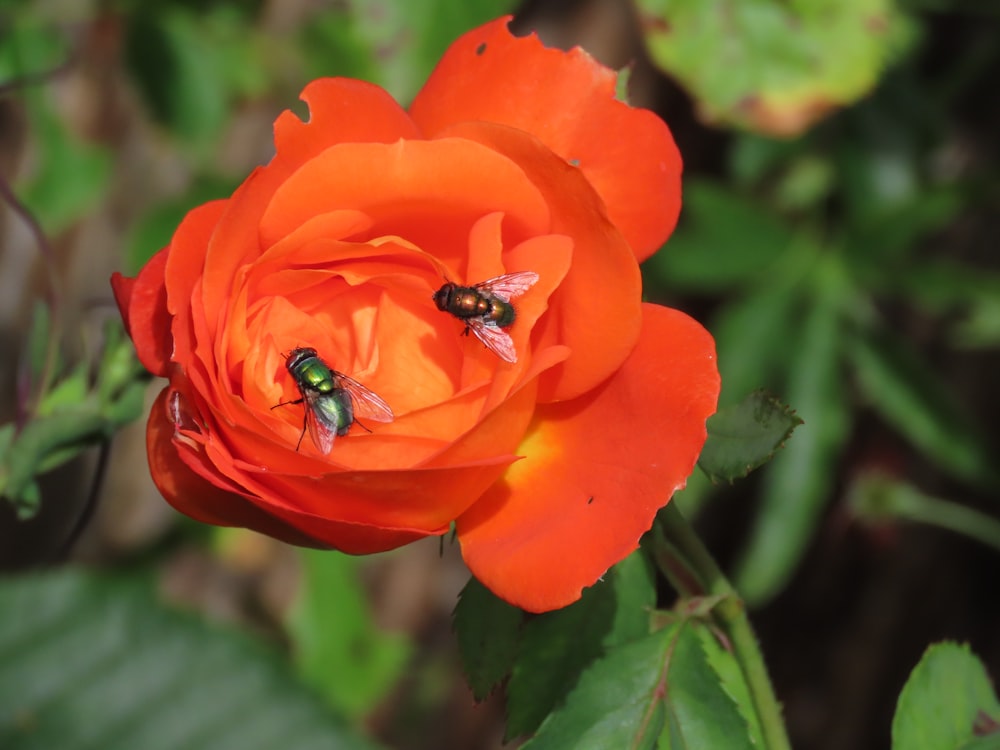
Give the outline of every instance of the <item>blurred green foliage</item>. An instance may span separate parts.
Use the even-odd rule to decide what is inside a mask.
[[[869,98],[792,140],[773,140],[756,134],[733,134],[722,178],[690,178],[685,185],[686,204],[678,232],[644,269],[651,294],[680,293],[713,301],[714,311],[707,327],[716,335],[723,386],[721,405],[735,404],[754,388],[766,387],[788,402],[804,422],[782,454],[763,470],[759,485],[761,503],[736,572],[738,587],[751,603],[763,603],[780,591],[795,570],[837,488],[836,477],[861,415],[873,414],[898,434],[910,450],[955,479],[987,493],[1000,486],[991,436],[943,376],[941,367],[913,337],[916,329],[939,350],[1000,345],[993,318],[1000,298],[1000,270],[988,264],[986,248],[960,253],[948,247],[947,228],[963,217],[983,212],[997,196],[998,180],[989,163],[949,166],[947,160],[954,136],[943,117],[963,90],[957,79],[969,83],[968,65],[983,65],[983,51],[972,45],[963,57],[940,62],[929,81],[915,59],[895,67]],[[681,501],[687,508],[697,507],[710,490],[702,484]]]
[[[1000,347],[1000,277],[993,248],[957,249],[948,228],[996,204],[1000,189],[988,150],[964,156],[950,112],[999,60],[995,40],[980,40],[926,64],[926,48],[936,13],[995,14],[974,0],[910,0],[903,12],[886,0],[810,3],[641,1],[650,52],[693,96],[695,109],[723,131],[727,151],[721,171],[686,174],[684,217],[675,237],[643,267],[650,297],[684,297],[709,310],[723,377],[722,405],[738,413],[747,394],[765,386],[805,421],[753,485],[760,497],[737,573],[739,589],[751,603],[765,603],[786,585],[843,484],[861,516],[916,519],[969,533],[968,517],[902,480],[843,475],[852,441],[872,418],[894,432],[913,460],[933,466],[960,485],[991,493],[1000,485],[989,435],[947,379],[942,362],[956,352]],[[109,198],[120,153],[117,143],[85,134],[60,92],[61,77],[80,63],[102,28],[154,141],[182,175],[170,188],[150,185],[150,199],[130,225],[121,258],[131,274],[167,242],[186,210],[230,194],[247,170],[221,157],[239,114],[257,106],[272,117],[287,107],[305,114],[295,95],[311,77],[347,75],[381,84],[406,104],[452,39],[479,23],[515,9],[512,0],[350,0],[296,5],[295,16],[277,17],[278,3],[244,0],[125,0],[74,4],[40,1],[0,4],[0,79],[24,112],[31,154],[17,175],[16,192],[49,235],[64,233]],[[0,744],[21,747],[54,746],[46,721],[69,722],[107,696],[135,701],[103,705],[126,730],[167,731],[169,721],[122,688],[158,676],[163,691],[199,676],[205,654],[223,653],[211,671],[219,693],[191,706],[181,729],[198,733],[222,694],[239,713],[234,732],[264,704],[268,722],[294,718],[302,732],[341,737],[329,709],[358,721],[370,716],[404,676],[435,686],[436,672],[406,675],[415,651],[406,637],[377,631],[360,582],[362,563],[339,555],[308,552],[300,597],[284,626],[299,675],[288,676],[251,648],[163,610],[128,585],[85,577],[12,580],[0,587],[1,610],[22,613],[0,626],[0,691],[17,699],[0,702]],[[656,590],[641,555],[633,555],[566,611],[528,618],[470,583],[455,612],[458,648],[479,699],[508,679],[509,736],[540,730],[531,748],[656,741],[642,721],[650,716],[662,742],[717,746],[719,733],[744,745],[760,743],[732,657],[700,619],[682,612],[650,636]],[[42,305],[26,344],[23,424],[0,425],[0,489],[26,517],[42,502],[36,478],[138,416],[145,383],[119,328],[75,364],[61,360],[65,332],[54,330]],[[774,452],[795,420],[787,420],[766,446],[705,458],[723,480]],[[686,510],[726,500],[700,473],[678,500]],[[615,724],[600,724],[611,693],[627,704]],[[17,709],[31,696],[52,699],[50,716]],[[154,648],[125,640],[138,632],[158,635]],[[927,710],[901,700],[898,722]],[[327,698],[324,709],[299,687],[302,681]],[[653,691],[668,680],[685,688],[667,697]],[[778,141],[762,134],[797,130],[798,136]],[[924,663],[912,678],[927,683]],[[343,747],[363,746],[345,733]]]
[[[706,122],[738,126],[753,131],[778,135],[794,135],[839,107],[852,103],[873,89],[887,61],[898,56],[912,41],[916,27],[888,0],[811,0],[807,2],[783,2],[779,0],[639,0],[640,21],[652,60],[683,83],[697,103],[700,115]]]
[[[210,624],[157,602],[148,570],[119,576],[70,571],[22,576],[0,580],[0,655],[0,745],[6,750],[80,750],[99,747],[103,750],[219,750],[226,747],[250,750],[337,748],[344,750],[376,750],[376,745],[360,737],[298,682],[279,653],[234,628]]]

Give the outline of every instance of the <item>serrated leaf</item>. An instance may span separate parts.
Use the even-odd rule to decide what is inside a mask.
[[[801,132],[828,112],[858,100],[874,87],[888,58],[908,43],[913,31],[889,0],[816,0],[810,3],[787,4],[776,0],[745,0],[737,4],[718,0],[639,0],[640,22],[653,61],[685,86],[697,102],[701,117],[708,122],[729,124],[763,133],[787,137]]]
[[[468,582],[461,592],[453,614],[453,628],[456,634],[463,670],[474,697],[478,701],[483,701],[510,672],[516,655],[521,626],[525,618],[524,612],[498,598],[473,577]]]
[[[400,634],[379,631],[373,621],[359,575],[363,560],[333,551],[299,550],[304,570],[303,582],[287,621],[294,645],[293,657],[299,673],[307,684],[312,685],[342,713],[353,718],[361,718],[384,698],[401,676],[413,649],[406,637]]]
[[[616,593],[610,579],[613,571],[604,580],[585,590],[580,600],[564,609],[532,617],[523,627],[520,647],[507,690],[507,706],[508,718],[505,736],[507,740],[534,732],[549,713],[563,701],[583,670],[603,652],[605,640],[613,631],[616,615]]]
[[[876,340],[862,336],[853,338],[849,350],[858,381],[873,408],[925,454],[927,459],[963,479],[986,486],[995,486],[1000,482],[993,459],[981,430],[966,416],[954,395],[915,354],[897,337],[881,336]]]
[[[793,238],[791,231],[764,208],[721,185],[705,180],[691,180],[685,184],[684,211],[678,229],[663,250],[646,262],[644,269],[668,288],[714,292],[766,277],[770,266],[788,250]]]
[[[746,725],[709,664],[699,641],[688,624],[676,624],[639,640],[613,648],[584,672],[565,704],[545,721],[534,738],[524,745],[525,750],[564,750],[568,748],[674,748],[725,748],[729,750],[752,750]]]
[[[327,711],[320,701],[295,681],[274,650],[267,649],[241,632],[208,625],[191,616],[166,608],[154,599],[151,580],[62,571],[4,579],[0,586],[0,694],[0,746],[7,750],[138,750],[273,750],[276,746],[288,750],[373,750],[374,744],[355,735]]]
[[[752,393],[738,405],[721,409],[707,421],[708,437],[698,461],[699,467],[714,481],[732,481],[746,476],[752,471],[770,460],[802,421],[791,409],[766,391],[759,390]]]
[[[650,618],[656,603],[656,588],[653,570],[647,557],[640,548],[614,566],[608,575],[614,591],[615,605],[613,619],[610,627],[601,644],[606,648],[624,643],[644,637],[650,632]]]
[[[840,307],[844,292],[835,257],[827,259],[828,265],[817,268],[811,280],[813,286],[812,305],[795,337],[786,344],[794,353],[785,394],[805,423],[779,456],[764,471],[761,492],[764,499],[751,531],[750,539],[736,571],[737,588],[748,603],[761,604],[781,589],[794,569],[811,539],[831,489],[830,478],[847,433],[850,416],[845,399],[839,363],[842,336]]]
[[[692,623],[704,651],[707,661],[717,676],[723,689],[733,702],[746,725],[751,739],[751,744],[756,748],[765,748],[764,738],[753,702],[749,686],[746,681],[742,668],[731,651],[723,647],[716,634],[712,629],[699,623]]]
[[[975,740],[975,727],[981,713],[995,721],[1000,721],[1000,706],[986,671],[979,659],[972,653],[967,645],[945,642],[930,646],[912,672],[900,694],[892,724],[892,750],[956,750]]]

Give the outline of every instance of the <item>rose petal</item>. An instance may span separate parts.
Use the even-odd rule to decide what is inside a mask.
[[[174,441],[175,429],[167,414],[167,401],[172,390],[168,387],[162,390],[153,405],[147,425],[147,452],[152,478],[164,498],[178,511],[201,522],[217,525],[246,527],[260,531],[288,543],[307,546],[316,546],[309,536],[261,511],[246,498],[223,489],[192,470],[180,457],[178,450],[182,449]]]
[[[434,137],[458,122],[479,120],[505,124],[530,132],[566,160],[579,166],[606,204],[609,217],[623,233],[640,261],[655,252],[673,231],[681,207],[681,158],[667,125],[651,111],[631,107],[615,98],[616,73],[598,63],[579,47],[568,51],[544,47],[536,35],[515,38],[506,27],[510,17],[493,21],[460,37],[448,50],[410,108],[411,115],[427,137]]]
[[[373,218],[377,235],[396,235],[434,254],[462,274],[468,235],[473,223],[485,214],[501,211],[507,215],[507,229],[519,239],[547,232],[549,221],[548,207],[520,167],[493,150],[464,139],[441,139],[434,141],[400,141],[390,145],[369,143],[334,146],[319,154],[289,176],[275,192],[260,221],[260,237],[266,248],[277,242],[313,217],[328,212],[331,207],[361,210]]]
[[[304,122],[291,111],[284,111],[275,122],[274,134],[277,156],[272,165],[280,166],[301,164],[333,145],[346,142],[393,143],[400,139],[420,139],[421,134],[407,112],[385,91],[376,85],[358,80],[343,78],[322,78],[309,83],[299,97],[309,105],[309,119]]]
[[[140,271],[135,279],[127,278],[116,272],[111,279],[111,285],[128,333],[134,343],[139,360],[148,371],[159,376],[165,376],[173,345],[170,329],[170,318],[167,308],[167,296],[163,278],[169,251],[165,248],[154,255]]]
[[[657,513],[675,491],[683,487],[696,462],[706,436],[705,421],[715,410],[719,386],[713,339],[703,327],[680,311],[644,304],[644,324],[638,345],[617,373],[593,392],[573,401],[539,407],[533,425],[519,451],[526,457],[510,467],[503,482],[492,488],[456,523],[464,559],[475,576],[500,597],[531,612],[558,609],[578,599],[584,586],[592,585],[609,567],[631,553]]]
[[[579,170],[559,158],[537,139],[521,131],[490,123],[465,123],[450,129],[447,133],[477,141],[506,156],[523,168],[550,208],[552,217],[547,233],[567,235],[573,240],[572,262],[564,279],[548,301],[549,313],[541,318],[531,338],[535,349],[560,344],[570,347],[571,355],[567,360],[542,375],[539,399],[543,402],[572,399],[588,391],[614,373],[636,343],[641,323],[641,276],[633,253],[621,234],[606,218],[601,201]]]

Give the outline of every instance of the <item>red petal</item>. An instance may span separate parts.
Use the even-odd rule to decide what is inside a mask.
[[[510,467],[504,479],[457,521],[464,559],[475,576],[500,597],[528,611],[543,612],[566,606],[579,598],[583,587],[592,585],[613,565],[635,549],[642,534],[649,529],[656,513],[687,482],[706,437],[705,421],[715,410],[720,385],[712,337],[701,325],[677,310],[644,304],[644,324],[638,345],[619,371],[598,389],[573,401],[539,406],[531,431],[519,450],[526,457]]]
[[[496,20],[465,34],[450,47],[410,108],[411,115],[429,138],[461,121],[479,120],[506,124],[532,133],[563,158],[579,166],[605,202],[609,216],[631,244],[639,261],[649,256],[661,246],[675,227],[681,204],[681,158],[667,125],[651,111],[631,107],[615,98],[616,73],[598,63],[579,47],[568,52],[544,47],[537,36],[514,37],[507,28],[509,18]]]
[[[173,345],[170,329],[170,316],[167,310],[167,297],[164,282],[164,272],[167,260],[167,249],[163,249],[153,256],[141,270],[135,280],[116,273],[111,277],[111,285],[126,328],[135,345],[138,358],[145,368],[155,375],[165,376]]]

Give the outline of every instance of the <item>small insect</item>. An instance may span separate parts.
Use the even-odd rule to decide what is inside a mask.
[[[281,406],[305,403],[304,426],[295,450],[298,450],[307,430],[315,446],[325,455],[331,451],[336,436],[345,436],[355,422],[367,429],[357,420],[357,416],[380,422],[391,422],[394,418],[392,410],[384,400],[359,382],[329,367],[317,354],[315,348],[301,347],[294,350],[287,356],[286,367],[294,379],[302,398],[277,404],[272,409]]]
[[[498,276],[470,286],[460,286],[449,281],[434,293],[433,299],[439,310],[450,313],[465,323],[465,336],[471,330],[485,346],[506,362],[516,362],[517,356],[512,339],[505,329],[510,327],[516,319],[516,312],[511,300],[523,294],[538,281],[539,275],[531,270]]]

